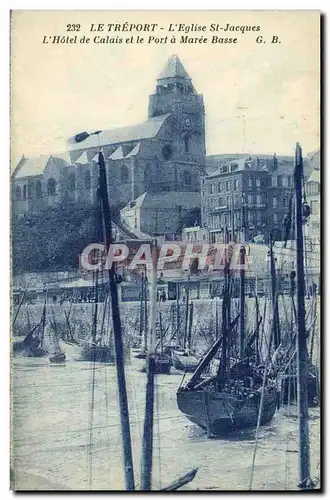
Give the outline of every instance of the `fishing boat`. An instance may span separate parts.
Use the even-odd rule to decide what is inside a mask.
[[[187,372],[194,372],[196,369],[200,361],[201,360],[194,355],[190,355],[188,351],[180,350],[173,350],[172,355],[172,362],[174,367],[178,370],[184,371]]]
[[[44,302],[42,315],[40,323],[34,327],[24,339],[22,343],[23,349],[24,354],[29,357],[43,357],[48,354],[47,350],[44,345],[45,333],[46,319],[46,315],[47,295]]]
[[[261,406],[261,424],[269,422],[275,414],[278,398],[277,379],[265,365],[258,365],[249,345],[247,346],[244,337],[245,326],[244,321],[244,268],[241,272],[241,289],[240,312],[232,322],[230,318],[230,276],[229,269],[230,261],[228,261],[225,271],[222,306],[222,334],[213,344],[198,366],[189,381],[177,390],[177,402],[179,410],[191,421],[207,431],[209,437],[219,435],[228,430],[256,426],[258,421]],[[239,357],[235,362],[231,358],[230,353],[232,333],[240,318],[240,350]],[[219,363],[216,375],[201,377],[219,351],[221,347]],[[245,255],[245,250],[243,246],[241,250],[243,260]],[[245,260],[240,261],[244,264]]]
[[[54,354],[49,357],[49,361],[52,363],[64,363],[66,361],[66,357],[65,353],[61,352]]]
[[[194,305],[192,301],[189,305],[189,279],[190,275],[188,274],[186,287],[185,308],[185,327],[184,332],[183,343],[182,347],[178,349],[174,349],[172,352],[172,361],[173,365],[176,369],[181,370],[187,372],[194,372],[199,364],[200,360],[195,354],[192,350],[191,342],[192,338],[193,310]]]
[[[220,344],[219,339],[211,348],[188,383],[177,391],[177,402],[179,410],[191,421],[207,431],[209,436],[218,435],[227,430],[253,426],[257,424],[262,392],[264,390],[261,424],[269,422],[274,415],[277,407],[277,383],[276,378],[267,373],[265,385],[263,383],[265,367],[258,367],[248,359],[233,364],[224,383],[219,383],[219,375],[200,380],[201,372],[216,354]]]

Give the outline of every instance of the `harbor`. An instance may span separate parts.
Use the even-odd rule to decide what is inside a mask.
[[[14,361],[14,376],[12,382],[13,399],[12,464],[15,473],[12,479],[15,490],[105,490],[124,489],[120,427],[117,398],[115,366],[98,364],[95,369],[95,399],[92,440],[90,435],[92,366],[88,363],[69,361],[63,366],[50,366],[48,360],[16,357]],[[155,489],[163,487],[188,469],[198,467],[198,473],[192,483],[183,488],[190,490],[248,490],[255,442],[255,429],[247,429],[235,432],[226,437],[208,439],[203,430],[189,422],[177,408],[176,391],[182,380],[183,374],[172,369],[171,375],[157,375],[156,382],[154,469],[153,476]],[[261,427],[253,476],[253,490],[296,490],[299,478],[298,421],[297,405],[291,405],[280,410],[269,424]],[[138,372],[142,361],[134,359],[126,367],[128,396],[131,418],[133,457],[137,472],[139,469],[145,399],[145,374]],[[319,475],[320,461],[320,408],[312,408],[309,417],[311,452],[311,469],[315,477]],[[90,482],[90,471],[91,466],[93,473]]]

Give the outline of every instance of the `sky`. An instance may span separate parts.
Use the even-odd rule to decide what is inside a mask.
[[[197,91],[203,95],[206,115],[206,154],[228,153],[267,154],[293,154],[295,144],[298,140],[306,153],[319,147],[320,84],[319,17],[317,12],[281,11],[234,11],[165,11],[128,11],[15,11],[12,15],[11,44],[11,139],[12,167],[22,155],[31,156],[38,154],[65,151],[67,138],[83,130],[109,129],[137,123],[147,119],[148,96],[155,91],[156,79],[171,54],[176,52],[190,76]],[[73,32],[66,32],[66,24],[81,24],[78,40],[84,35],[91,38],[101,34],[89,32],[91,23],[158,23],[157,33],[100,33],[105,36],[125,38],[132,35],[164,37],[173,34],[168,32],[169,23],[207,25],[207,33],[190,33],[189,37],[206,36],[210,41],[214,35],[225,36],[209,31],[210,24],[241,26],[260,26],[260,32],[230,32],[229,37],[238,36],[238,44],[179,44],[182,33],[175,32],[177,43],[126,44],[42,44],[44,36],[74,36]],[[281,44],[270,44],[271,36],[278,36]],[[256,44],[257,35],[262,35],[267,43]]]

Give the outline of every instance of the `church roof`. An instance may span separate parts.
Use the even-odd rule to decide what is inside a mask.
[[[138,154],[140,149],[141,143],[139,143],[141,142],[137,143],[135,147],[129,152],[130,153],[126,155],[126,158],[132,157],[137,155]]]
[[[106,130],[97,135],[92,135],[82,142],[76,143],[70,146],[70,151],[85,149],[89,148],[114,144],[118,144],[131,141],[155,137],[163,124],[170,115],[169,113],[151,118],[142,123],[110,130]]]
[[[48,162],[50,155],[40,155],[36,157],[28,158],[23,156],[20,161],[15,170],[13,176],[15,179],[22,178],[29,176],[41,175],[43,172]]]
[[[123,159],[124,157],[122,146],[119,146],[109,157],[109,158],[114,160],[117,159]]]
[[[84,151],[75,162],[75,163],[84,164],[88,164],[89,162],[86,152]]]
[[[168,60],[164,68],[158,77],[157,80],[179,77],[190,81],[191,79],[185,69],[182,63],[178,57],[177,55],[172,55]]]
[[[148,209],[161,209],[172,208],[176,205],[180,206],[184,209],[191,209],[197,206],[200,206],[200,192],[167,192],[153,193],[147,191],[133,202],[135,202],[135,207],[139,208],[142,206]],[[132,207],[132,202],[122,209],[124,210]]]
[[[17,179],[34,176],[42,175],[49,161],[52,160],[56,163],[60,163],[60,166],[69,164],[66,160],[59,155],[58,156],[54,156],[47,154],[49,155],[41,155],[33,157],[28,158],[23,156],[13,173],[13,178]]]

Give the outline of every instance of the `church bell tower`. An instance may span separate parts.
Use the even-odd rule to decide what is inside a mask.
[[[190,166],[190,169],[193,176],[192,165],[196,164],[200,167],[204,166],[205,160],[205,116],[203,96],[197,93],[192,83],[191,79],[177,55],[172,55],[168,60],[163,70],[157,78],[156,88],[156,92],[149,97],[149,108],[148,112],[149,118],[167,114],[171,114],[172,128],[172,140],[171,147],[173,151],[173,160],[179,162],[178,169],[183,162]]]

